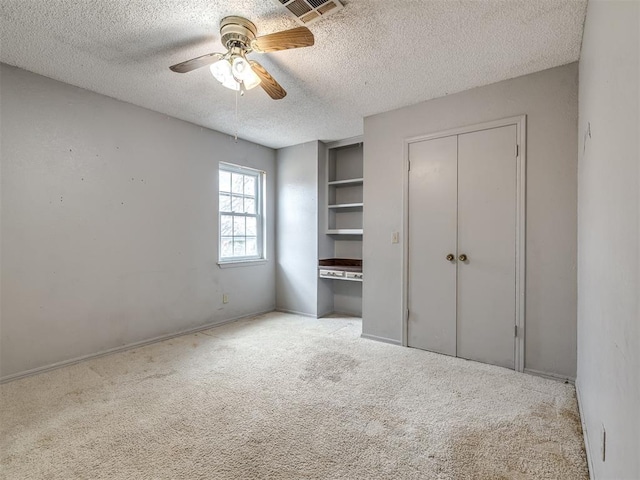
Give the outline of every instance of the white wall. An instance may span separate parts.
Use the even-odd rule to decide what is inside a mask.
[[[639,479],[640,475],[640,272],[640,145],[640,101],[639,48],[640,2],[592,1],[588,5],[580,64],[579,123],[578,270],[578,374],[577,383],[583,420],[586,426],[589,459],[594,479]],[[606,430],[606,461],[602,461],[600,450],[603,425]]]
[[[316,316],[318,312],[318,292],[317,288],[318,276],[317,266],[318,244],[318,166],[319,142],[314,141],[277,150],[277,258],[276,281],[276,309]]]
[[[398,341],[402,340],[402,243],[391,244],[391,232],[403,230],[403,142],[406,138],[523,114],[527,114],[528,130],[527,212],[526,339],[525,365],[527,369],[574,378],[576,369],[576,321],[577,151],[577,63],[556,68],[447,96],[397,110],[365,118],[364,131],[364,205],[364,227],[363,260],[365,281],[363,287],[363,334]]]
[[[229,161],[266,170],[268,218],[274,219],[275,151],[231,137],[2,64],[0,89],[2,200],[1,376],[6,376],[174,332],[275,308],[274,223],[268,225],[268,264],[258,266],[222,269],[217,266],[217,161]],[[221,304],[223,293],[229,293],[229,304]]]

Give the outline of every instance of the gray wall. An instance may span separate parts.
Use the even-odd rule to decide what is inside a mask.
[[[319,149],[317,166],[318,172],[318,246],[317,259],[334,258],[334,246],[336,243],[331,236],[325,234],[327,227],[327,219],[326,210],[328,189],[326,187],[328,180],[327,158],[328,154],[327,147],[323,142],[318,142]],[[333,312],[334,306],[333,281],[324,279],[317,278],[317,316],[321,317]]]
[[[639,57],[640,2],[592,1],[588,5],[580,65],[579,121],[578,272],[578,375],[577,382],[582,416],[586,427],[588,453],[594,479],[640,479],[640,273],[640,182]],[[603,426],[606,430],[606,462],[601,459],[601,439]]]
[[[235,142],[228,136],[2,64],[0,68],[2,204],[1,376],[9,375],[198,326],[274,309],[274,223],[268,223],[268,263],[257,266],[221,269],[217,265],[217,166],[223,160],[266,170],[268,218],[274,219],[275,151],[243,141]],[[229,304],[222,305],[222,293],[229,293]]]
[[[336,313],[341,313],[360,317],[362,314],[362,291],[363,283],[358,282],[335,280],[327,280],[333,282],[333,308]],[[355,257],[346,257],[350,259]]]
[[[277,234],[276,305],[277,310],[293,312],[316,316],[318,312],[317,289],[318,273],[317,269],[318,241],[318,168],[319,142],[314,141],[277,150]]]
[[[415,136],[527,113],[528,128],[527,181],[526,369],[574,378],[576,369],[576,307],[577,111],[578,65],[571,64],[429,101],[397,110],[365,118],[364,133],[365,202],[363,257],[365,281],[363,287],[363,334],[398,341],[402,340],[402,244],[391,244],[391,232],[403,230],[403,139]]]

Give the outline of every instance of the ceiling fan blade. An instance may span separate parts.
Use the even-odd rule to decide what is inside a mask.
[[[260,79],[261,81],[260,85],[263,89],[272,99],[277,100],[284,98],[287,93],[271,75],[256,61],[250,60],[250,64],[253,70]]]
[[[251,44],[251,47],[258,52],[271,52],[276,51],[310,46],[314,45],[314,37],[311,31],[305,27],[296,28],[267,35],[256,38]]]
[[[218,60],[223,57],[223,54],[217,53],[211,53],[202,56],[179,63],[169,67],[173,71],[179,73],[186,73],[191,71],[214,63]]]

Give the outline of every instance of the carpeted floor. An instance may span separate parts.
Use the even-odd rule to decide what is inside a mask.
[[[475,479],[589,479],[573,386],[486,365],[362,339],[360,319],[344,318],[313,319],[287,314],[273,313],[118,354],[103,357],[1,386],[1,470],[3,479]]]

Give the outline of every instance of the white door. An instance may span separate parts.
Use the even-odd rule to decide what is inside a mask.
[[[515,335],[516,223],[516,125],[412,143],[409,147],[410,170],[409,174],[408,303],[408,346],[507,367],[514,368]],[[454,260],[446,259],[449,254],[454,255]]]
[[[503,127],[458,135],[458,256],[467,255],[467,261],[457,261],[457,356],[486,363],[514,368],[515,337],[516,227],[516,159],[517,132],[515,124]]]
[[[409,277],[408,306],[410,313],[408,321],[408,346],[455,356],[456,352],[456,263],[446,259],[447,255],[455,255],[456,238],[457,170],[457,136],[443,138],[410,144],[409,149],[410,168],[409,185],[409,229],[408,240],[409,258],[408,273]]]

